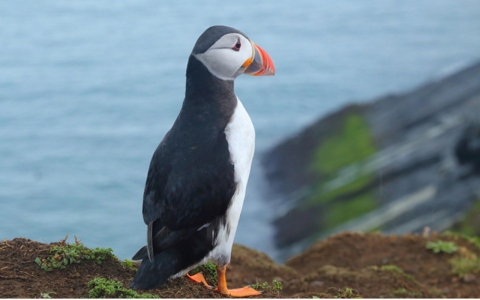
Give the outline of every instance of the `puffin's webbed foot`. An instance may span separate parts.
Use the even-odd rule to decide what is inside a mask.
[[[219,293],[224,295],[228,295],[232,297],[240,297],[257,296],[261,294],[262,293],[252,288],[247,286],[242,288],[236,289],[230,289],[230,291],[227,287],[226,278],[226,266],[220,267],[217,266],[218,281],[218,285],[215,291]]]
[[[224,295],[227,295],[233,297],[242,297],[257,296],[262,293],[252,288],[247,286],[242,288],[234,289],[228,289],[226,281],[226,266],[222,267],[217,266],[218,282],[217,288],[214,289],[214,291]],[[190,275],[186,274],[187,278],[197,283],[201,283],[208,288],[210,289],[214,288],[208,284],[205,279],[202,273],[198,273],[194,275]]]

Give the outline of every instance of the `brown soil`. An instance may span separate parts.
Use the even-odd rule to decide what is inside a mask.
[[[319,242],[303,253],[288,260],[285,265],[276,264],[265,254],[239,245],[235,245],[227,275],[229,287],[239,287],[275,279],[282,282],[284,288],[280,292],[269,290],[260,297],[269,298],[302,297],[339,298],[366,297],[370,298],[389,297],[401,298],[422,297],[464,297],[480,297],[480,259],[476,263],[476,269],[461,276],[453,274],[451,258],[466,257],[475,261],[480,255],[480,249],[463,238],[441,235],[433,235],[427,238],[418,235],[384,236],[377,234],[342,233]],[[0,298],[41,298],[43,292],[54,298],[82,298],[89,297],[87,283],[95,277],[101,277],[121,281],[127,288],[136,271],[123,266],[117,259],[109,258],[101,264],[90,261],[84,261],[79,264],[68,265],[65,269],[56,269],[52,271],[44,271],[34,261],[37,257],[45,258],[52,246],[59,243],[45,244],[21,238],[0,242]],[[218,298],[220,295],[184,278],[178,278],[167,282],[164,286],[148,292],[163,298]],[[436,254],[426,248],[426,242],[437,240],[452,241],[460,248],[454,254],[440,253]]]

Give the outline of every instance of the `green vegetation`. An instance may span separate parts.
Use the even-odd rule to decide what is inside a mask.
[[[376,148],[373,144],[370,132],[368,125],[360,115],[352,113],[345,118],[344,128],[338,135],[331,137],[322,143],[316,152],[313,167],[323,175],[334,176],[339,169],[360,161],[370,156],[376,152]]]
[[[214,263],[210,262],[206,262],[205,264],[200,266],[193,269],[189,272],[189,275],[194,275],[200,272],[202,273],[206,281],[210,284],[214,286],[216,286],[218,282],[218,277],[217,273],[216,266]]]
[[[454,253],[458,250],[458,246],[453,242],[441,241],[440,239],[439,241],[431,242],[427,242],[426,247],[427,249],[431,250],[435,253],[440,253],[442,252],[450,254]]]
[[[40,293],[41,297],[44,298],[48,299],[52,298],[50,294],[55,294],[55,292],[49,292],[47,293]]]
[[[363,188],[367,185],[370,184],[371,180],[370,175],[361,175],[352,181],[341,186],[333,189],[332,190],[328,190],[321,186],[321,190],[318,190],[318,194],[314,197],[309,200],[313,203],[328,203],[332,200],[336,199],[337,197],[345,195],[354,192]]]
[[[421,297],[422,295],[421,293],[414,291],[409,291],[404,288],[400,288],[395,291],[394,292],[393,294],[398,297],[409,297],[407,298],[416,297]]]
[[[442,252],[450,254],[455,254],[454,257],[449,260],[449,262],[452,268],[452,273],[460,277],[462,277],[468,274],[480,273],[480,258],[478,258],[476,254],[469,250],[465,247],[458,247],[454,242],[440,241],[428,242],[426,248],[434,251],[434,253],[438,253]],[[476,248],[480,249],[480,238],[475,236],[474,237],[470,237],[462,233],[450,232],[446,232],[442,234],[442,235],[454,238],[455,239],[464,239],[473,244]]]
[[[380,267],[381,272],[382,271],[386,271],[399,273],[403,274],[403,270],[399,267],[395,265],[384,265]]]
[[[133,270],[137,270],[137,268],[133,263],[133,261],[126,259],[122,262],[121,261],[122,266],[129,269]]]
[[[88,296],[90,298],[160,298],[148,293],[144,293],[140,294],[133,290],[125,288],[120,281],[108,280],[104,278],[98,278],[98,277],[88,282],[88,287],[90,288]]]
[[[453,231],[461,234],[464,236],[480,236],[480,198],[471,207],[460,222],[456,223],[452,228]],[[477,237],[479,245],[478,247],[480,248],[480,239]]]
[[[479,273],[480,273],[480,259],[475,257],[462,257],[458,258],[453,258],[449,261],[452,266],[452,272],[457,275],[461,277],[465,276],[466,274]]]
[[[476,236],[468,236],[467,234],[451,231],[447,231],[441,234],[443,235],[453,237],[456,239],[458,238],[462,238],[468,241],[474,245],[479,249],[480,249],[480,237]]]
[[[251,285],[252,288],[256,290],[263,291],[276,291],[278,292],[282,290],[282,283],[279,281],[274,279],[271,284],[271,285],[266,282],[262,283],[258,283]]]
[[[65,239],[58,245],[53,246],[50,250],[50,255],[46,258],[40,259],[38,256],[35,261],[43,270],[48,271],[55,269],[64,269],[67,265],[79,263],[84,260],[92,260],[97,263],[100,264],[109,257],[115,258],[112,248],[98,248],[90,249],[86,247],[77,240],[75,244],[66,244]]]
[[[331,204],[328,208],[328,212],[325,217],[325,228],[333,228],[338,225],[355,218],[359,216],[369,212],[376,207],[373,197],[370,193],[366,193],[359,196],[355,197],[348,201],[339,201]]]
[[[391,272],[399,274],[408,280],[413,281],[414,279],[414,277],[408,274],[404,273],[404,271],[399,267],[395,265],[384,265],[380,267],[372,266],[371,269],[386,272]]]
[[[361,298],[356,291],[350,288],[346,287],[343,291],[339,291],[337,295],[334,296],[334,298]]]
[[[444,293],[442,290],[436,287],[431,287],[428,291],[428,293],[431,297],[436,298],[445,298]]]
[[[376,149],[373,143],[368,125],[360,115],[352,113],[345,117],[343,127],[337,135],[328,138],[320,144],[316,150],[311,170],[320,175],[322,181],[315,189],[314,195],[307,200],[304,205],[307,208],[320,205],[325,207],[326,214],[323,226],[327,229],[331,229],[338,225],[364,214],[374,209],[376,205],[373,194],[369,192],[362,193],[351,197],[343,201],[337,199],[343,196],[358,192],[367,186],[372,183],[372,175],[364,172],[361,165],[354,173],[352,178],[343,184],[337,187],[333,187],[329,186],[328,182],[338,178],[342,169],[355,163],[360,163],[375,153]]]

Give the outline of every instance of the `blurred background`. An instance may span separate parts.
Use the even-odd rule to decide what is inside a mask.
[[[75,235],[89,247],[111,247],[120,259],[129,258],[145,243],[146,228],[141,215],[142,196],[149,163],[154,150],[176,118],[183,100],[187,59],[198,36],[211,25],[227,25],[241,30],[270,54],[276,65],[276,76],[257,78],[242,76],[236,81],[236,92],[252,118],[257,134],[257,148],[236,242],[261,250],[278,260],[294,253],[326,232],[335,232],[340,224],[334,222],[320,235],[315,228],[322,225],[316,219],[292,234],[293,238],[282,240],[282,223],[295,228],[296,219],[282,219],[314,190],[327,188],[306,180],[285,190],[274,186],[297,175],[279,172],[274,159],[286,159],[295,153],[274,151],[321,118],[335,112],[350,103],[368,103],[387,94],[406,93],[427,82],[438,82],[480,60],[480,1],[442,0],[406,2],[392,1],[276,2],[270,1],[245,1],[234,3],[213,0],[205,3],[183,2],[131,1],[0,1],[0,239],[24,237],[48,243]],[[393,142],[374,138],[380,129],[374,110],[359,112],[371,129],[376,150],[394,146]],[[388,202],[385,193],[374,199],[375,207],[361,213],[376,209]],[[412,191],[428,197],[440,193],[427,187]],[[323,179],[334,180],[339,174],[326,170]],[[383,229],[376,222],[364,230]],[[350,119],[354,128],[361,128],[363,123]],[[321,159],[323,150],[311,150]],[[475,180],[471,191],[479,193]],[[458,211],[465,212],[473,201]],[[390,114],[390,125],[397,121]],[[298,245],[285,252],[282,248]],[[394,193],[394,199],[406,199]]]

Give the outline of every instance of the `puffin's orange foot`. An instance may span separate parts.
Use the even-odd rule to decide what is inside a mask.
[[[202,273],[200,271],[198,274],[192,275],[186,274],[186,277],[194,282],[198,283],[202,283],[205,286],[211,289],[212,288],[206,281]]]
[[[246,287],[235,289],[228,289],[220,292],[218,288],[215,289],[216,292],[233,297],[237,297],[239,298],[243,297],[256,296],[263,294],[262,293],[250,287],[246,286]]]

